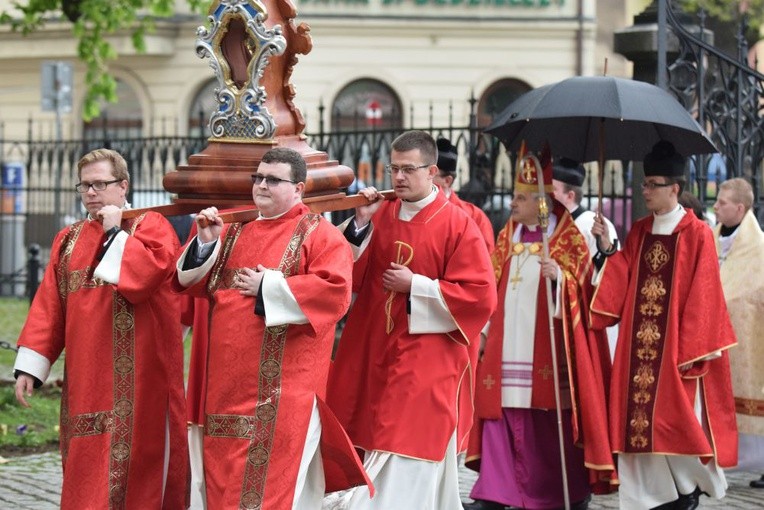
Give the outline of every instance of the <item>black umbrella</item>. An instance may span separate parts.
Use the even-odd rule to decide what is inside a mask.
[[[658,140],[669,140],[679,153],[685,156],[718,151],[700,126],[672,95],[660,88],[644,82],[605,76],[591,77],[574,77],[527,92],[510,104],[485,131],[499,138],[510,151],[517,151],[524,139],[529,150],[540,151],[547,140],[554,155],[567,157],[583,162],[615,159],[641,161]]]

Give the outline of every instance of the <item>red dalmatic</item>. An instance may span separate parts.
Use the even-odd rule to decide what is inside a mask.
[[[19,340],[19,345],[33,350],[54,362],[65,349],[65,377],[61,408],[61,448],[64,471],[61,507],[70,509],[93,508],[185,508],[187,498],[188,462],[183,392],[183,357],[178,297],[169,290],[179,243],[171,225],[157,213],[148,213],[135,219],[123,221],[122,227],[129,235],[124,246],[118,285],[108,283],[93,276],[104,239],[103,225],[95,221],[79,222],[61,231],[54,240],[50,261]],[[169,454],[168,477],[163,476],[165,453]],[[169,423],[169,451],[164,450]]]

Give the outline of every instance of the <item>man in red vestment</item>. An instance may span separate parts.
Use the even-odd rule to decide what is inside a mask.
[[[181,296],[181,322],[184,327],[191,327],[192,335],[186,387],[186,409],[191,480],[190,489],[190,509],[206,508],[203,462],[203,445],[205,414],[204,398],[206,394],[207,351],[209,343],[209,302],[206,297],[197,297],[187,294]],[[191,239],[197,235],[196,223],[193,221],[187,240]],[[242,206],[226,210],[222,213],[252,208],[250,206]]]
[[[447,138],[438,138],[437,143],[438,155],[437,164],[439,171],[433,179],[433,183],[441,188],[449,202],[463,210],[473,219],[484,238],[489,253],[493,252],[495,237],[493,228],[489,219],[483,210],[471,203],[461,199],[454,191],[452,187],[456,177],[457,163],[458,154],[456,149]]]
[[[209,342],[207,349],[204,444],[204,467],[207,505],[211,508],[261,508],[271,510],[320,508],[325,491],[335,491],[368,482],[350,441],[323,400],[337,321],[344,315],[350,303],[352,255],[340,232],[319,215],[311,213],[301,200],[306,180],[306,164],[300,154],[289,148],[275,148],[265,153],[253,178],[253,198],[261,216],[255,221],[224,226],[216,208],[206,208],[197,215],[198,235],[185,248],[178,262],[178,284],[192,295],[208,297],[210,303]]]
[[[48,265],[21,334],[15,367],[17,400],[27,406],[26,397],[48,377],[50,366],[65,349],[65,372],[61,406],[60,442],[63,466],[62,509],[100,508],[130,509],[157,508],[177,509],[187,507],[188,466],[183,395],[183,357],[178,298],[170,290],[178,242],[170,223],[158,214],[150,212],[130,220],[121,220],[130,178],[125,160],[115,151],[100,149],[84,155],[78,163],[78,191],[89,217],[61,230],[54,240]]]
[[[620,322],[619,336],[614,357],[609,402],[610,441],[618,458],[621,507],[630,509],[669,508],[676,509],[697,508],[701,491],[717,499],[724,496],[727,484],[721,468],[734,466],[737,462],[737,431],[727,349],[736,343],[723,295],[713,234],[706,224],[677,204],[683,188],[685,162],[670,143],[661,140],[645,158],[642,192],[651,215],[636,222],[629,233],[622,251],[616,252],[610,242],[607,229],[598,216],[592,229],[602,252],[609,255],[602,270],[591,308],[593,327],[600,328]]]
[[[438,171],[436,143],[428,133],[413,130],[394,139],[388,168],[398,199],[381,203],[376,189],[368,187],[360,192],[376,203],[356,209],[356,215],[346,223],[345,235],[352,244],[356,257],[353,286],[357,295],[340,342],[329,380],[329,402],[357,447],[365,450],[365,466],[378,490],[372,501],[362,489],[348,495],[350,508],[438,510],[460,509],[456,455],[464,443],[472,417],[473,366],[479,332],[495,306],[495,286],[484,240],[473,221],[460,209],[449,203],[432,181]]]
[[[514,188],[511,219],[500,233],[492,259],[498,284],[499,305],[489,324],[485,353],[478,368],[477,407],[480,426],[474,430],[466,465],[480,470],[480,475],[471,493],[476,502],[464,506],[470,509],[503,509],[505,505],[529,509],[553,509],[563,507],[564,501],[550,330],[549,306],[545,278],[551,280],[555,340],[563,423],[563,435],[570,503],[577,509],[585,509],[588,504],[591,483],[609,483],[614,467],[606,434],[605,381],[602,360],[608,362],[606,337],[590,330],[587,321],[593,266],[586,242],[567,209],[551,197],[552,181],[551,161],[546,161],[544,167],[544,194],[540,195],[537,169],[531,165],[518,171]],[[544,257],[542,227],[539,223],[540,199],[553,206],[548,225],[549,258]]]

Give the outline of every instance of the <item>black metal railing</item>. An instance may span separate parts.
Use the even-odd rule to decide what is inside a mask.
[[[690,176],[695,194],[707,205],[714,203],[719,182],[732,177],[745,177],[753,184],[755,198],[754,207],[760,222],[764,224],[764,198],[762,177],[764,152],[764,76],[749,65],[748,47],[745,36],[748,26],[744,16],[739,24],[737,32],[737,57],[733,58],[705,41],[706,21],[705,13],[699,12],[697,33],[690,32],[674,12],[669,1],[667,7],[667,21],[680,43],[678,55],[668,64],[669,88],[689,111],[693,113],[700,124],[706,127],[720,153],[711,155],[695,156],[690,163]]]
[[[0,212],[0,295],[28,295],[30,287],[27,266],[27,246],[39,244],[39,260],[43,267],[47,261],[52,240],[59,229],[83,216],[80,198],[73,190],[77,180],[76,161],[87,151],[100,147],[112,148],[124,155],[131,173],[131,187],[128,199],[135,208],[169,203],[171,196],[162,187],[162,176],[187,162],[188,156],[202,151],[207,142],[206,138],[163,136],[146,138],[102,139],[75,140],[59,142],[33,139],[30,126],[30,140],[0,140],[8,161],[18,161],[24,164],[25,179],[20,186],[3,188]],[[468,126],[429,126],[424,128],[436,137],[443,136],[449,138],[459,150],[460,196],[483,207],[497,232],[509,216],[509,199],[514,178],[513,161],[496,139],[483,133],[474,121],[474,114]],[[353,192],[359,187],[372,185],[381,188],[390,187],[390,182],[383,169],[389,159],[391,143],[404,129],[373,129],[349,132],[326,132],[322,130],[306,135],[311,146],[328,153],[330,157],[355,170],[357,179],[348,191]],[[612,217],[622,215],[616,222],[624,233],[629,224],[627,199],[624,194],[623,176],[614,172],[610,179],[622,181],[617,185],[612,185],[608,200],[610,208],[604,212]],[[587,186],[587,194],[596,196],[596,189]],[[332,219],[339,221],[345,217],[341,212]],[[476,101],[470,100],[473,111]]]

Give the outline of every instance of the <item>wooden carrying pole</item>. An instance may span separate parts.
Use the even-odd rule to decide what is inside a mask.
[[[349,196],[341,193],[336,194],[310,197],[303,198],[303,202],[314,212],[319,213],[351,209],[371,203],[364,195],[358,194]],[[134,218],[146,212],[152,211],[168,216],[198,213],[202,208],[211,206],[213,204],[204,204],[196,202],[181,202],[165,205],[136,209],[129,209],[122,212],[122,219]],[[258,210],[253,207],[219,214],[224,223],[246,222],[257,218]],[[386,190],[379,192],[385,200],[395,199],[395,190]]]
[[[563,435],[562,415],[558,365],[554,323],[554,314],[555,308],[552,298],[552,286],[550,278],[544,278],[546,287],[547,305],[548,311],[554,390],[556,408],[562,479],[562,484],[565,510],[570,510],[570,501]],[[543,252],[546,259],[550,259],[549,244],[547,230],[549,222],[549,214],[544,187],[543,173],[542,166],[536,156],[528,153],[519,162],[519,168],[523,169],[525,164],[535,164],[539,190],[539,227],[542,233]]]

